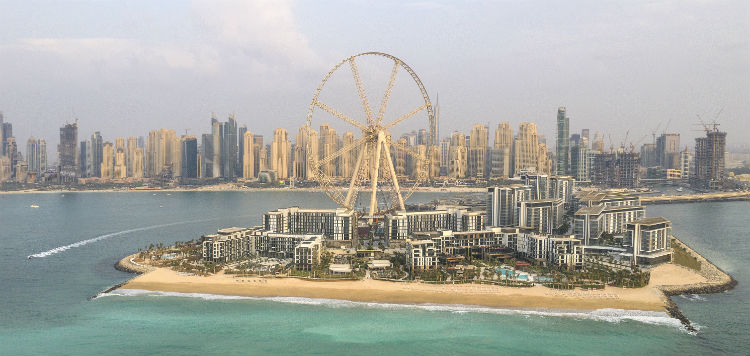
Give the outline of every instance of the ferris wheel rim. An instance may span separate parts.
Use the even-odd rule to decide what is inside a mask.
[[[406,200],[412,196],[418,186],[426,180],[430,166],[430,148],[436,145],[436,126],[434,111],[429,95],[422,82],[416,73],[409,65],[399,58],[383,52],[371,51],[360,53],[347,57],[336,64],[324,77],[316,89],[309,106],[306,121],[306,129],[312,129],[312,120],[316,106],[357,128],[361,129],[362,135],[355,143],[366,139],[370,134],[366,128],[372,128],[374,123],[370,105],[367,101],[356,64],[355,59],[364,56],[378,56],[387,58],[393,61],[394,65],[385,95],[377,116],[378,125],[382,124],[382,117],[398,68],[402,68],[409,74],[421,93],[424,104],[411,112],[379,127],[384,131],[388,130],[426,108],[429,128],[428,140],[424,156],[417,159],[416,175],[413,184],[408,184],[399,189],[398,184],[398,173],[392,176],[390,193],[392,199],[394,194],[399,196],[399,200],[381,210],[378,204],[378,212],[392,211]],[[333,74],[347,63],[351,65],[355,81],[366,115],[367,123],[359,122],[341,113],[319,101],[320,94]],[[306,155],[306,165],[312,165],[312,178],[319,183],[323,191],[337,204],[348,209],[354,209],[358,195],[367,189],[357,190],[354,194],[354,199],[350,201],[351,185],[346,197],[341,193],[342,187],[336,186],[331,176],[320,169],[324,166],[320,162],[326,160],[335,155],[339,157],[358,147],[350,147],[344,152],[345,146],[326,157],[316,159],[317,155]],[[405,146],[401,146],[389,138],[382,143],[395,150],[400,149],[413,156],[416,154]],[[360,180],[360,177],[353,177],[360,172],[352,172],[352,177],[344,176],[343,178],[352,180],[353,186],[355,179]],[[358,183],[357,188],[364,188],[364,180]],[[360,146],[368,146],[369,142],[360,143]],[[379,190],[379,184],[372,190]],[[308,149],[311,143],[307,141]]]

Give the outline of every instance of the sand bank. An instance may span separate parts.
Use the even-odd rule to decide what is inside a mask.
[[[183,275],[166,268],[159,268],[139,276],[124,284],[121,288],[168,292],[195,293],[258,297],[299,297],[337,299],[364,302],[416,304],[455,304],[510,308],[536,308],[590,310],[609,308],[634,310],[665,311],[666,300],[657,286],[664,285],[678,285],[706,282],[705,278],[693,271],[677,265],[666,264],[653,269],[648,287],[631,289],[607,287],[603,290],[588,291],[576,290],[556,290],[538,285],[530,288],[518,288],[471,284],[441,285],[410,282],[390,282],[368,279],[357,281],[315,281],[293,278],[276,278],[242,277],[222,273],[207,277]]]

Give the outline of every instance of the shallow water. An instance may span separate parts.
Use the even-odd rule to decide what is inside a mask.
[[[125,291],[87,301],[103,289],[132,277],[111,267],[119,258],[151,243],[186,241],[222,227],[258,225],[262,211],[304,203],[306,207],[332,207],[324,194],[305,192],[183,192],[161,193],[139,192],[135,193],[84,193],[0,195],[0,311],[0,354],[448,354],[748,354],[750,350],[750,292],[746,261],[750,248],[747,232],[750,228],[750,202],[735,202],[648,206],[648,216],[664,215],[673,221],[675,234],[740,281],[736,290],[714,295],[689,295],[674,298],[686,316],[700,328],[696,334],[687,333],[676,320],[665,317],[663,313],[606,310],[584,313],[496,309],[466,306],[423,305],[413,306],[299,298],[243,298],[203,295]],[[416,193],[412,201],[430,201],[436,194]]]

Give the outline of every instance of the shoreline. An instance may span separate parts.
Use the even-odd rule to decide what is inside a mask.
[[[393,282],[369,279],[357,280],[313,280],[297,277],[271,277],[228,275],[222,272],[206,277],[181,274],[168,268],[145,266],[132,261],[135,254],[127,256],[116,263],[115,269],[138,274],[132,278],[108,289],[98,295],[117,290],[139,290],[155,292],[262,298],[289,297],[336,300],[360,303],[378,303],[408,305],[435,305],[509,309],[516,310],[556,310],[569,313],[611,309],[654,312],[664,312],[670,317],[679,320],[688,331],[697,331],[671,298],[676,295],[717,293],[732,289],[737,284],[736,280],[675,237],[675,240],[701,261],[701,270],[697,271],[671,263],[658,266],[652,269],[651,282],[644,288],[621,288],[608,286],[603,290],[556,290],[539,285],[523,288],[476,284],[434,284],[415,282]]]
[[[686,279],[696,283],[706,282],[705,278],[683,267],[671,264],[658,267],[657,275],[647,287],[630,289],[607,286],[604,290],[556,290],[539,285],[527,288],[522,288],[476,284],[434,284],[414,282],[400,283],[368,279],[360,280],[311,280],[293,277],[249,277],[220,273],[207,277],[183,275],[166,268],[154,268],[149,271],[134,265],[130,255],[118,262],[120,269],[134,272],[139,274],[115,289],[136,289],[162,292],[195,293],[250,297],[295,297],[344,300],[356,302],[368,302],[402,304],[424,304],[469,305],[496,308],[521,308],[575,310],[617,309],[668,312],[666,302],[656,283],[671,283]]]
[[[149,192],[158,193],[163,192],[167,193],[176,192],[199,192],[203,191],[218,192],[257,192],[262,191],[285,192],[325,192],[323,189],[315,187],[307,187],[303,188],[291,187],[277,187],[245,188],[229,187],[225,185],[216,185],[196,188],[133,189],[105,189],[63,190],[59,189],[55,190],[28,190],[6,191],[0,191],[0,195],[6,194],[10,195],[19,194],[55,194],[78,193],[118,193]],[[443,193],[486,192],[486,188],[466,187],[447,187],[443,188],[429,187],[416,187],[414,192]],[[346,187],[340,187],[340,190],[346,190]]]

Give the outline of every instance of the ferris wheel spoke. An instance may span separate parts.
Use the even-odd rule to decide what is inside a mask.
[[[394,140],[388,139],[387,140],[390,146],[392,146],[421,161],[425,160],[426,158],[421,154],[417,151],[410,148],[406,146],[393,141]]]
[[[388,170],[389,175],[391,176],[391,180],[397,199],[398,205],[401,210],[405,210],[404,200],[401,194],[399,183],[396,174],[391,157],[390,149],[388,143],[383,145],[385,152],[384,156]]]
[[[361,130],[365,130],[366,128],[365,126],[348,116],[336,110],[317,100],[312,101],[316,107],[317,106],[333,115],[338,118],[345,121],[350,124],[361,129]]]
[[[380,125],[382,124],[382,120],[386,110],[387,104],[390,98],[393,86],[394,86],[400,62],[397,59],[394,64],[388,84],[381,103],[377,117],[377,124]]]
[[[400,117],[384,126],[384,129],[387,130],[395,126],[405,120],[415,115],[421,111],[427,108],[428,104],[425,104]]]
[[[357,88],[362,104],[364,110],[367,118],[368,125],[372,125],[373,123],[372,113],[367,99],[365,90],[360,77],[357,65],[353,57],[349,59],[350,65]]]
[[[367,140],[368,136],[363,136],[362,138],[343,147],[337,151],[325,157],[317,162],[315,163],[318,167],[322,166],[338,158],[344,154],[356,148],[361,145]]]

